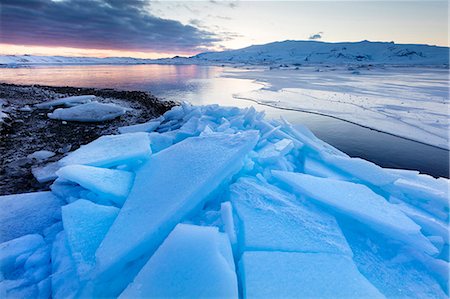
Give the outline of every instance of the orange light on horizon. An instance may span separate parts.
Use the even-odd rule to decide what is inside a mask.
[[[197,54],[195,53],[168,53],[146,52],[115,50],[91,49],[86,49],[66,47],[56,47],[36,46],[14,45],[0,43],[0,55],[27,55],[25,54],[43,56],[59,56],[82,57],[98,57],[102,58],[107,57],[122,57],[145,58],[153,59],[162,58],[170,58],[177,55],[182,56],[189,56]]]

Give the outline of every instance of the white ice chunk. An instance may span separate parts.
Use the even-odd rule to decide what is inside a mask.
[[[347,217],[353,218],[382,233],[393,239],[405,242],[413,245],[429,254],[437,254],[437,249],[420,233],[420,227],[409,218],[396,206],[387,202],[384,198],[370,190],[367,186],[344,181],[340,181],[326,178],[320,178],[304,174],[278,171],[272,171],[273,176],[291,187],[295,192],[336,211]]]
[[[106,198],[111,200],[120,206],[122,206],[132,186],[134,178],[134,174],[127,171],[103,168],[81,165],[68,165],[58,170],[57,174],[59,177],[78,184],[83,187],[97,194],[101,198]]]
[[[62,219],[69,247],[73,258],[76,264],[79,275],[82,276],[87,273],[90,268],[95,264],[95,252],[115,219],[119,213],[119,209],[113,207],[98,205],[86,200],[81,199],[62,207]]]
[[[206,227],[183,224],[178,224],[139,273],[132,284],[121,294],[120,298],[238,298],[237,280],[233,258],[229,241],[226,235],[218,232],[217,227]]]
[[[352,253],[334,217],[323,212],[309,203],[300,203],[294,196],[266,183],[250,178],[241,178],[230,187],[231,192],[230,198],[240,221],[239,238],[241,242],[240,246],[242,250],[261,250],[311,252],[325,252],[346,254],[351,257]]]
[[[93,166],[108,167],[124,164],[138,160],[148,159],[151,154],[150,143],[147,133],[140,132],[117,135],[111,135],[103,136],[86,145],[82,146],[59,161],[63,165],[80,164]]]
[[[90,102],[92,102],[90,101],[96,97],[93,95],[84,95],[82,96],[75,96],[62,98],[37,104],[35,106],[40,109],[50,109],[54,107],[60,106],[64,106],[69,107]]]
[[[160,124],[162,122],[158,121],[151,121],[149,122],[121,127],[117,128],[121,134],[139,132],[151,132],[155,130]]]
[[[396,176],[390,173],[379,166],[375,164],[365,160],[358,158],[351,158],[332,155],[326,155],[324,160],[329,166],[333,166],[351,175],[351,177],[357,178],[367,182],[374,185],[381,186],[389,184],[394,182],[397,178]]]
[[[382,294],[360,273],[351,259],[346,256],[327,253],[270,252],[262,251],[258,252],[244,252],[240,264],[240,271],[243,284],[243,298],[385,298]]]
[[[327,178],[333,178],[341,180],[345,180],[345,176],[344,175],[337,172],[328,167],[324,162],[320,162],[315,159],[305,156],[304,158],[304,162],[303,166],[305,174],[309,174],[315,176]]]
[[[118,216],[96,253],[97,259],[97,273],[105,283],[116,275],[126,266],[143,255],[151,255],[175,226],[185,217],[202,208],[203,204],[234,174],[238,172],[242,166],[244,158],[253,149],[259,137],[254,130],[243,133],[231,135],[225,134],[216,134],[205,137],[188,138],[154,155],[138,170],[132,190]],[[98,288],[102,288],[99,283],[94,282]]]
[[[56,171],[61,167],[59,163],[60,162],[53,162],[47,164],[43,166],[32,168],[32,173],[35,178],[39,183],[43,183],[52,181],[56,179],[57,178]]]
[[[280,157],[281,157],[287,154],[294,148],[294,144],[292,140],[288,139],[283,139],[275,143],[270,143],[264,147],[258,152],[259,154],[259,158],[260,162],[265,162],[276,163]]]
[[[32,159],[34,159],[38,161],[42,161],[46,160],[55,155],[55,153],[50,151],[44,150],[39,150],[41,151],[36,151],[31,154],[28,155],[27,158]]]
[[[56,119],[68,121],[89,122],[100,122],[113,119],[122,115],[126,113],[127,109],[123,107],[113,104],[107,104],[95,102],[92,102],[69,108],[59,108],[48,114],[48,117],[52,119]]]
[[[40,233],[44,229],[56,222],[60,219],[60,208],[61,202],[50,192],[35,192],[29,193],[0,196],[0,243],[28,234]]]

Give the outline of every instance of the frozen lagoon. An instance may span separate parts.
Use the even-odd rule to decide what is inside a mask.
[[[143,131],[102,137],[64,157],[50,192],[0,197],[0,212],[14,216],[20,211],[21,218],[1,217],[1,227],[8,227],[9,235],[0,246],[1,274],[0,290],[3,297],[52,297],[56,298],[101,297],[216,297],[237,298],[239,290],[244,298],[316,296],[354,298],[444,298],[448,297],[449,243],[448,179],[435,179],[412,171],[385,169],[364,160],[352,158],[317,138],[305,127],[295,128],[285,121],[269,120],[254,109],[225,108],[217,105],[198,107],[185,104],[165,113],[156,128],[140,127]],[[41,209],[29,200],[37,197],[49,207],[61,207],[62,213]],[[45,219],[45,227],[30,223],[24,228],[23,217]],[[130,192],[119,193],[126,198],[119,202],[115,191],[119,188]]]
[[[449,155],[448,151],[360,126],[374,127],[398,136],[401,128],[407,133],[404,137],[420,140],[424,136],[435,141],[445,135],[448,119],[441,121],[444,114],[448,112],[448,69],[420,67],[385,68],[350,70],[343,68],[319,67],[320,72],[316,72],[317,67],[305,67],[284,69],[252,68],[254,69],[188,65],[136,65],[134,66],[63,66],[8,69],[0,69],[2,81],[19,84],[41,84],[115,88],[129,90],[142,90],[149,91],[161,98],[173,100],[185,100],[197,105],[218,104],[243,108],[253,106],[258,110],[265,110],[267,117],[277,119],[281,115],[293,124],[303,124],[313,131],[318,137],[352,156],[362,157],[385,167],[413,169],[436,176],[448,176]],[[424,127],[411,122],[417,116],[429,118]],[[320,106],[309,106],[315,93],[321,94]],[[416,100],[429,97],[438,101],[424,105]],[[358,125],[313,113],[320,113],[359,123]],[[447,103],[440,109],[439,99]],[[376,123],[368,118],[372,115],[376,116]],[[366,98],[370,98],[374,105],[368,105]],[[407,110],[417,104],[420,109]],[[410,94],[416,101],[409,100]],[[249,98],[253,101],[244,100],[239,98]],[[262,106],[254,101],[262,102]],[[280,107],[294,110],[279,109]],[[430,134],[424,132],[430,129]],[[352,73],[359,70],[359,74]]]

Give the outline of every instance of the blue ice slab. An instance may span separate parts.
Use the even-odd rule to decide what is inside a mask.
[[[378,186],[382,186],[390,184],[394,182],[398,177],[390,173],[379,166],[371,162],[358,158],[353,158],[345,157],[334,155],[324,155],[324,161],[326,165],[337,168],[347,174],[352,180],[359,179],[368,183]]]
[[[86,200],[81,199],[62,207],[62,216],[63,224],[70,250],[80,276],[82,276],[88,272],[95,263],[95,252],[112,224],[119,213],[119,209],[113,207],[98,205]]]
[[[305,253],[291,252],[249,251],[244,253],[240,262],[240,276],[242,281],[244,298],[385,298],[382,294],[360,273],[351,259],[346,256],[327,253]]]
[[[59,161],[62,166],[76,164],[80,164],[93,166],[108,167],[137,162],[134,160],[143,160],[148,159],[151,154],[150,143],[147,133],[142,132],[117,135],[111,135],[103,136],[86,145],[84,145]]]
[[[257,180],[253,178],[242,178],[230,187],[231,192],[230,199],[240,221],[239,236],[241,251],[252,250],[314,252],[320,252],[339,253],[351,256],[352,253],[334,217],[320,210],[309,202],[301,203],[294,196],[266,183]]]
[[[50,192],[35,192],[28,193],[0,196],[0,243],[28,234],[41,233],[42,230],[50,226],[61,218],[60,209],[61,201]]]
[[[127,200],[114,223],[101,244],[96,254],[97,262],[96,274],[100,282],[105,283],[119,273],[132,262],[143,256],[150,256],[172,230],[182,219],[196,211],[200,210],[207,199],[214,195],[215,191],[241,169],[245,157],[254,147],[258,139],[258,134],[254,131],[231,135],[227,134],[214,134],[203,137],[195,137],[186,139],[154,155],[137,171],[134,185]],[[96,283],[101,295],[101,283]]]
[[[325,206],[343,215],[357,220],[371,228],[382,233],[392,239],[405,242],[429,254],[438,254],[437,249],[421,234],[420,227],[408,217],[396,206],[387,202],[384,198],[370,190],[367,186],[344,181],[325,178],[321,178],[299,173],[276,171],[271,171],[274,177],[290,187],[297,193]]]
[[[134,174],[127,171],[103,168],[81,165],[69,165],[64,167],[63,167],[57,171],[57,175],[61,178],[78,184],[84,188],[96,193],[101,198],[106,198],[116,203],[117,205],[122,206],[131,189],[134,179]]]
[[[210,227],[182,224],[178,224],[139,273],[135,279],[120,296],[120,298],[238,298],[237,280],[231,247],[226,234],[219,232],[217,227]]]

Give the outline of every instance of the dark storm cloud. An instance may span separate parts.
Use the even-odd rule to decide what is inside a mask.
[[[80,48],[105,49],[163,52],[194,52],[201,48],[207,47],[220,40],[216,35],[189,25],[184,25],[177,21],[162,19],[149,14],[146,9],[150,2],[143,0],[60,0],[56,1],[48,0],[0,0],[0,42],[10,44],[75,47]]]

